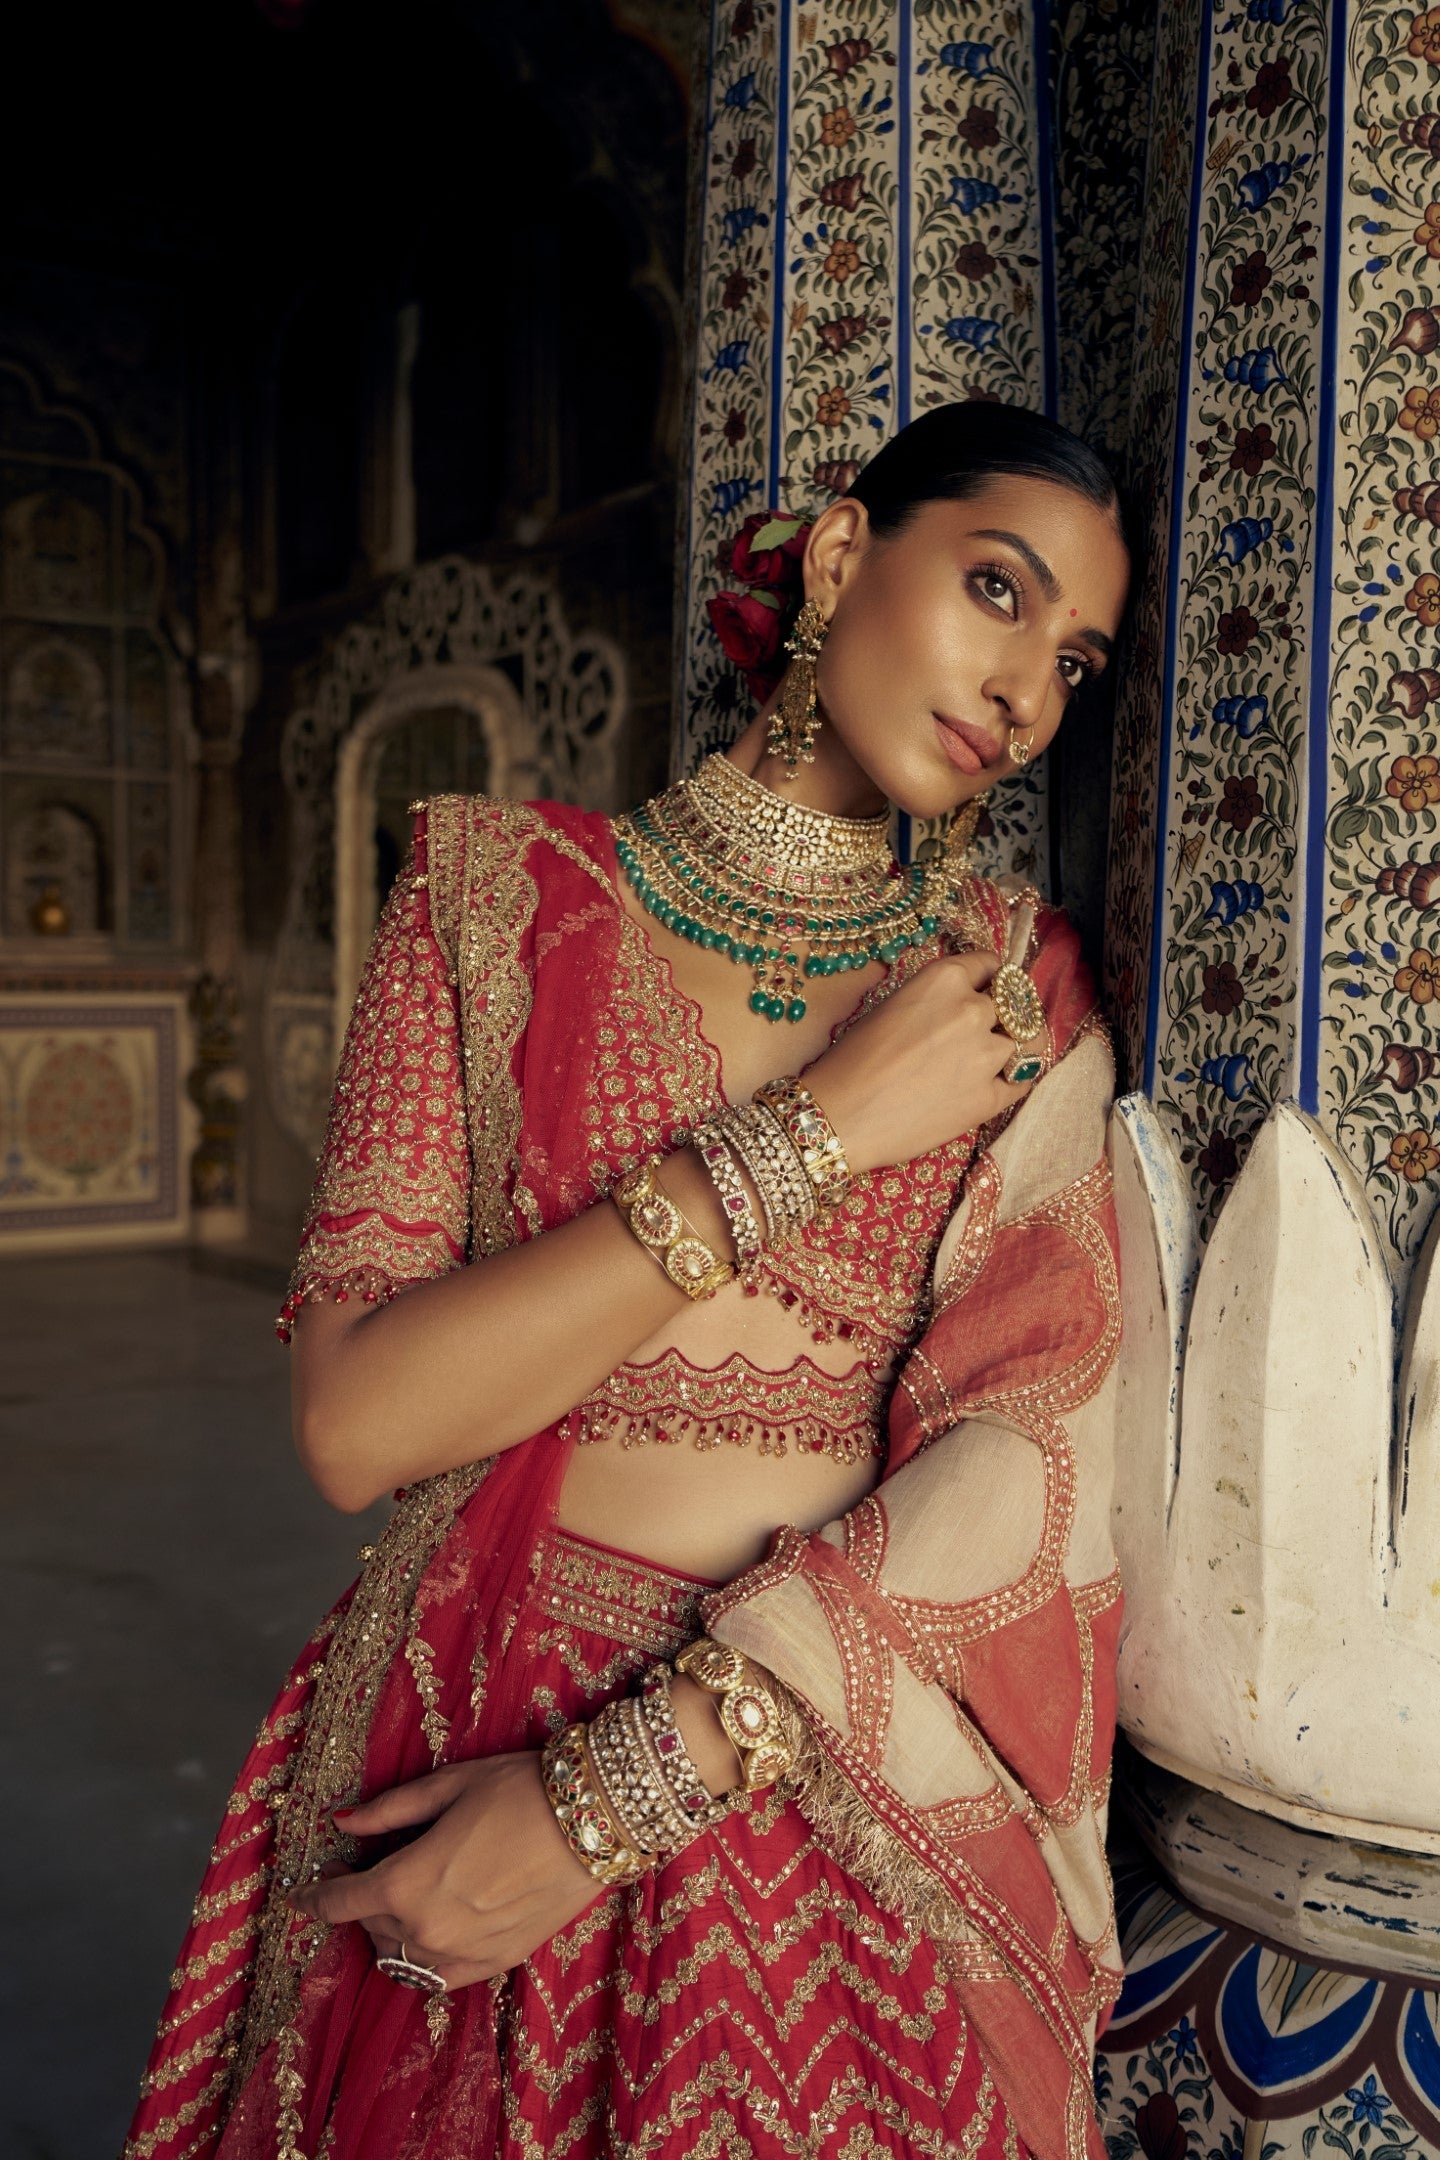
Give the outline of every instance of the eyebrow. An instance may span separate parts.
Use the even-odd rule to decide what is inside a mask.
[[[1052,569],[1024,537],[1010,530],[994,528],[973,528],[970,536],[1000,541],[1012,547],[1024,561],[1049,601],[1055,604],[1062,596],[1062,588]],[[1090,643],[1108,660],[1113,654],[1114,648],[1113,640],[1097,628],[1087,627],[1075,633],[1079,638]]]

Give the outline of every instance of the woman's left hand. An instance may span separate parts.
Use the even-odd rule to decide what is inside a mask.
[[[371,1867],[313,1883],[291,1893],[293,1908],[331,1924],[357,1922],[371,1935],[379,1955],[398,1954],[402,1941],[409,1958],[433,1968],[452,1990],[509,1972],[595,1900],[601,1890],[570,1849],[546,1798],[537,1753],[516,1753],[449,1766],[335,1816],[343,1832],[369,1838],[430,1821],[435,1827]]]

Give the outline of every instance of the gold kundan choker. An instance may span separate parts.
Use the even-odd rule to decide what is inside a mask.
[[[714,754],[693,775],[615,822],[618,858],[645,911],[680,936],[754,971],[750,1009],[773,1021],[799,1022],[808,1010],[803,986],[808,979],[860,969],[872,961],[891,963],[902,950],[935,934],[938,902],[955,866],[945,860],[903,869],[891,855],[886,814],[856,821],[784,799],[749,776],[722,754]]]

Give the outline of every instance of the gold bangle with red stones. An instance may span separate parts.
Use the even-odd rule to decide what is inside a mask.
[[[785,1736],[776,1700],[741,1652],[704,1636],[680,1653],[674,1667],[716,1698],[720,1722],[740,1758],[745,1789],[753,1792],[771,1785],[791,1768],[794,1756]]]
[[[743,1279],[762,1258],[765,1239],[735,1158],[718,1121],[710,1121],[697,1128],[692,1136],[692,1144],[712,1180],[734,1241],[737,1272]]]
[[[630,1883],[655,1865],[655,1857],[632,1845],[607,1808],[589,1755],[586,1726],[575,1723],[549,1742],[541,1754],[541,1770],[545,1793],[570,1848],[595,1880],[606,1887]]]
[[[772,1112],[799,1158],[813,1189],[818,1210],[830,1212],[842,1203],[851,1183],[851,1174],[842,1142],[827,1116],[810,1091],[794,1078],[772,1081],[756,1091],[753,1101]]]

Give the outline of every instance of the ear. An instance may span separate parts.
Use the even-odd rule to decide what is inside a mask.
[[[828,617],[833,614],[838,598],[862,559],[871,539],[867,509],[857,499],[846,497],[832,503],[812,522],[803,560],[805,598],[818,600]]]

